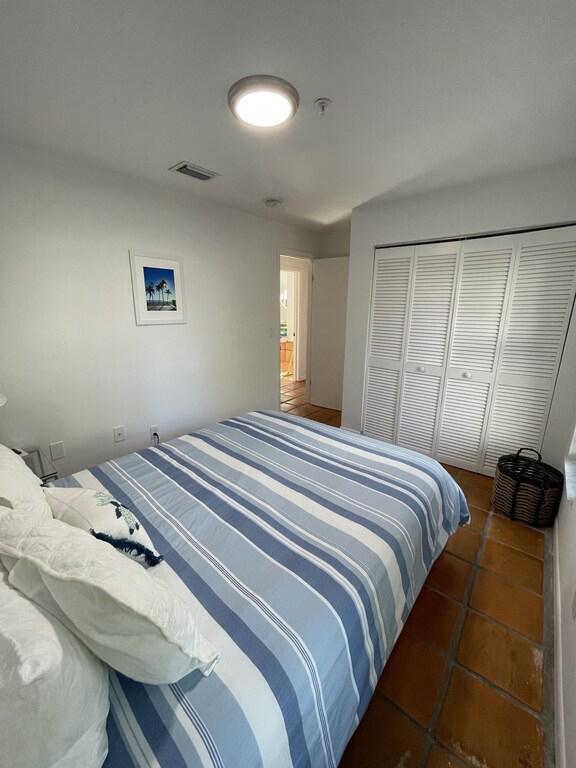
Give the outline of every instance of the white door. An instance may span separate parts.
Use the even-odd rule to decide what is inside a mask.
[[[498,363],[494,397],[488,424],[482,471],[493,474],[499,456],[526,446],[540,451],[573,303],[576,287],[576,226],[524,234],[520,236],[503,341]]]
[[[451,323],[457,265],[460,242],[443,243],[417,246],[415,250],[408,316],[406,352],[403,366],[400,399],[400,411],[396,443],[430,455],[434,453],[440,404],[443,390]]]
[[[436,454],[440,460],[458,467],[479,471],[481,467],[482,449],[488,412],[496,373],[496,364],[503,333],[503,318],[510,285],[514,250],[518,242],[518,236],[475,239],[463,242],[456,297],[454,321],[451,338],[448,366]]]
[[[294,271],[285,271],[286,279],[287,300],[286,321],[287,340],[296,344],[297,330],[298,306],[299,274]]]
[[[344,360],[347,290],[348,282],[348,257],[316,259],[313,264],[311,341],[311,364],[310,401],[316,405],[341,410]]]
[[[376,250],[372,290],[363,411],[363,432],[390,442],[396,441],[399,392],[406,335],[408,308],[414,247],[401,247]]]

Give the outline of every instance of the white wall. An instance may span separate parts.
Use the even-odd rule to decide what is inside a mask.
[[[576,503],[567,499],[564,493],[554,532],[556,558],[554,575],[555,579],[556,673],[561,676],[561,684],[557,686],[556,721],[558,734],[556,755],[558,768],[566,768],[576,765],[576,730],[574,723],[576,708],[576,558],[574,554],[576,549]],[[567,338],[562,363],[556,386],[555,397],[550,414],[544,447],[544,453],[549,462],[563,470],[565,457],[569,454],[576,428],[576,323],[573,319]]]
[[[567,336],[560,369],[556,385],[543,446],[543,453],[547,461],[562,471],[565,459],[569,451],[576,421],[576,308],[575,308]]]
[[[570,768],[576,764],[576,730],[574,726],[576,707],[576,558],[574,554],[576,543],[576,502],[568,500],[564,494],[554,532],[555,562],[554,574],[555,610],[555,653],[556,699],[555,718],[557,735],[556,744],[556,764],[558,768]]]
[[[355,429],[360,429],[365,354],[374,246],[378,245],[483,233],[576,221],[576,162],[542,169],[388,202],[373,202],[353,210],[350,256],[343,407],[343,425]],[[566,749],[566,766],[576,765],[576,730],[574,726],[576,699],[576,510],[564,500],[557,523],[556,536],[558,543],[556,558],[557,646],[560,652],[556,661],[557,670],[562,669],[562,678],[558,680],[557,698],[560,703],[556,716],[557,725],[565,721]],[[562,362],[544,445],[544,458],[562,469],[576,418],[576,318],[573,317]],[[563,738],[560,732],[558,757],[560,767],[564,749]]]
[[[284,249],[312,251],[316,235],[109,172],[79,164],[56,156],[5,143],[0,145],[0,391],[8,395],[8,404],[0,410],[0,441],[15,446],[39,445],[46,451],[48,442],[65,440],[68,456],[57,465],[63,474],[146,445],[149,425],[158,424],[163,439],[249,408],[278,407],[278,302],[279,252]],[[185,259],[187,325],[141,327],[135,325],[128,254],[129,248]],[[126,425],[129,439],[116,445],[111,438],[113,425]]]
[[[346,302],[348,279],[348,258],[344,257],[315,259],[313,267],[312,314],[311,358],[311,384],[310,399],[313,404],[340,410],[342,406],[342,394],[346,313]]]
[[[350,239],[351,223],[349,219],[326,227],[320,231],[318,236],[317,257],[323,258],[348,257],[350,249]]]

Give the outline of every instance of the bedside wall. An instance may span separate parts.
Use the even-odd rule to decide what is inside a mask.
[[[163,440],[243,410],[278,406],[278,282],[280,249],[314,251],[315,234],[201,200],[189,193],[179,193],[43,152],[6,143],[0,145],[0,390],[7,395],[9,403],[0,410],[0,442],[15,446],[39,445],[45,452],[50,441],[65,440],[68,457],[56,463],[61,475],[144,446],[149,442],[149,424],[159,425]],[[167,256],[181,256],[185,262],[187,325],[145,326],[135,325],[128,249]],[[113,443],[112,426],[126,425],[128,440]]]

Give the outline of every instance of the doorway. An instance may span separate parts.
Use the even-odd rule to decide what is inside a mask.
[[[280,389],[293,384],[305,402],[308,392],[309,318],[310,312],[311,262],[308,258],[280,255],[280,336],[279,340],[280,370]]]
[[[340,428],[341,412],[338,407],[326,407],[330,403],[315,404],[311,400],[312,373],[311,369],[312,303],[312,257],[280,255],[280,387],[280,410],[292,416],[298,416]],[[319,338],[318,333],[331,336],[343,321],[341,317],[333,318],[332,303],[338,304],[334,312],[339,315],[338,291],[333,290],[333,284],[329,280],[328,287],[319,293],[319,307],[331,317],[332,321],[319,323],[317,308],[315,321],[318,327],[316,335],[316,363],[327,368],[324,377],[320,374],[319,395],[323,393],[323,380],[334,374],[334,365],[322,357],[322,350],[328,350],[330,358],[334,357],[329,338]],[[319,273],[321,277],[325,275],[326,270],[322,269]],[[321,279],[320,287],[327,281]],[[322,298],[327,294],[326,301]]]
[[[299,273],[281,269],[280,274],[280,377],[286,381],[296,381],[296,348],[297,344],[296,327],[296,305],[299,286]]]

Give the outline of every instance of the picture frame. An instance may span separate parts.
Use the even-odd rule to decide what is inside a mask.
[[[145,253],[140,251],[129,251],[135,318],[137,325],[181,324],[186,322],[184,299],[185,295],[184,286],[184,268],[182,259],[178,257],[169,258]]]

